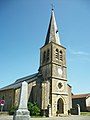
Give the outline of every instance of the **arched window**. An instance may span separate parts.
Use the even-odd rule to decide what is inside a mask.
[[[44,51],[43,56],[43,64],[45,62],[46,56],[46,51]]]
[[[47,53],[47,61],[49,61],[49,57],[50,53],[48,48]]]
[[[63,58],[63,54],[61,49],[60,51],[60,59],[62,62]]]
[[[60,50],[56,49],[56,59],[59,59],[59,51]]]

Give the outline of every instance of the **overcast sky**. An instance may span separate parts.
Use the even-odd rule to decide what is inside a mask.
[[[51,4],[55,5],[54,6],[54,9],[56,21],[59,33],[60,39],[61,44],[67,49],[67,76],[68,82],[72,87],[72,92],[75,93],[90,93],[90,0],[0,0],[0,88],[4,86],[8,85],[14,82],[15,80],[25,76],[30,75],[37,72],[39,67],[40,59],[40,48],[44,45],[45,39],[47,32],[51,14]]]

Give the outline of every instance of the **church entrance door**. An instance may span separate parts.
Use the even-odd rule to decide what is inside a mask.
[[[63,114],[64,112],[64,104],[62,99],[60,97],[57,102],[57,108],[58,114]]]

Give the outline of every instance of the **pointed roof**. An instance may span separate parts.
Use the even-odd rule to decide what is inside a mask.
[[[51,42],[51,41],[60,45],[60,40],[58,31],[57,27],[54,13],[54,9],[52,9],[52,11],[50,21],[48,30],[46,38],[45,45],[46,45]]]

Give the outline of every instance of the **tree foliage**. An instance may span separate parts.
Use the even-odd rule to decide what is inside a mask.
[[[36,103],[34,103],[28,102],[28,110],[30,111],[30,115],[33,116],[39,116],[41,111],[39,107],[38,107]]]

